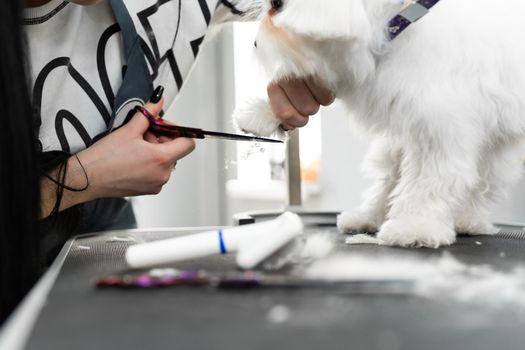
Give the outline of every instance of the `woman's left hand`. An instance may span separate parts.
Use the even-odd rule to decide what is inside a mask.
[[[327,106],[333,103],[335,96],[331,91],[315,82],[312,78],[304,79],[293,78],[270,83],[267,89],[270,105],[275,116],[281,121],[282,127],[288,130],[292,130],[296,128],[305,126],[309,122],[309,117],[315,114],[319,111],[320,106]]]

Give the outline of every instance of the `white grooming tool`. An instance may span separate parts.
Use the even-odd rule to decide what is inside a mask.
[[[238,266],[243,269],[252,269],[296,237],[303,233],[303,225],[299,215],[290,212],[286,212],[274,220],[253,224],[195,234],[131,246],[126,252],[126,261],[131,268],[142,268],[188,260],[218,254],[226,254],[232,252],[238,252],[236,261]]]

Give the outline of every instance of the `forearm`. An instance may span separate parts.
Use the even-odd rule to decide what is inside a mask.
[[[41,218],[45,218],[53,214],[55,208],[59,211],[99,198],[124,197],[159,193],[163,186],[169,179],[175,163],[193,150],[195,146],[193,139],[181,138],[171,139],[154,135],[148,131],[149,121],[138,112],[127,124],[67,160],[67,167],[66,176],[62,178],[60,168],[56,169],[41,180]],[[145,105],[153,115],[157,115],[162,107],[162,103],[150,104]]]

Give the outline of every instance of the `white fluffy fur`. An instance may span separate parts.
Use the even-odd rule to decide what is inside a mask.
[[[400,0],[283,0],[284,7],[273,16],[270,12],[263,18],[257,41],[257,55],[273,79],[312,76],[333,90],[357,118],[356,123],[376,138],[367,160],[367,173],[375,177],[376,182],[366,194],[362,205],[356,212],[340,214],[338,227],[344,232],[377,231],[379,240],[388,245],[437,247],[454,243],[456,233],[491,234],[495,231],[488,218],[490,206],[521,173],[524,158],[525,112],[525,45],[522,22],[525,17],[525,2],[521,0],[494,1],[490,0],[442,0],[423,18],[390,43],[385,37],[386,24],[402,7]],[[240,6],[249,7],[254,2],[264,12],[270,8],[270,1],[237,0]],[[238,122],[242,129],[244,121],[241,117]]]
[[[258,98],[248,100],[244,105],[237,107],[233,114],[234,127],[243,132],[253,134],[264,137],[274,136],[276,132],[281,139],[285,137],[284,132],[279,129],[280,122],[274,115],[267,100]]]

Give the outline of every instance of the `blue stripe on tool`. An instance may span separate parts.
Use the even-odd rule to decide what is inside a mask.
[[[219,237],[219,242],[220,250],[221,254],[227,254],[227,251],[223,237],[223,234],[222,230],[220,230],[218,231]]]

